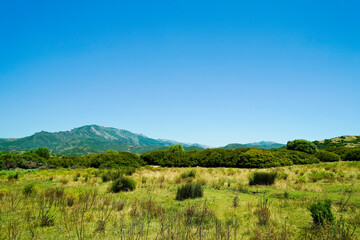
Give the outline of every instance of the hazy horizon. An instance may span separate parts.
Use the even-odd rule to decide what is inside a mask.
[[[84,125],[95,124],[123,129],[153,138],[163,138],[190,143],[197,143],[209,146],[223,146],[230,143],[247,143],[263,141],[271,141],[282,143],[295,139],[319,140],[345,135],[360,135],[359,123],[360,119],[360,32],[359,1],[336,2],[320,1],[303,1],[299,3],[284,1],[269,2],[209,1],[150,1],[127,2],[65,1],[48,3],[37,1],[12,1],[1,4],[0,16],[2,35],[0,39],[0,107],[2,114],[0,121],[0,138],[20,138],[42,131],[56,132],[70,130]]]

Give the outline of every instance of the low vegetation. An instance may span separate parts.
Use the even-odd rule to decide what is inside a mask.
[[[303,140],[288,141],[287,147],[269,150],[250,148],[228,149],[219,148],[199,150],[185,151],[181,145],[176,145],[170,146],[168,150],[160,150],[142,154],[141,156],[127,152],[119,152],[111,150],[104,153],[84,155],[85,156],[63,156],[51,154],[48,149],[42,148],[22,153],[10,153],[0,152],[0,168],[4,170],[14,169],[18,168],[27,169],[67,167],[76,168],[83,168],[116,169],[128,167],[129,175],[136,168],[146,165],[158,165],[164,167],[193,167],[197,166],[206,167],[224,167],[247,168],[266,168],[304,164],[312,164],[322,162],[336,162],[340,160],[349,161],[360,161],[360,148],[346,148],[342,147],[323,150],[317,150],[314,143]],[[109,175],[104,176],[104,181],[112,180],[115,178]]]
[[[127,173],[126,169],[68,168],[24,170],[8,170],[0,172],[0,239],[360,239],[360,174],[360,161],[345,162],[341,161],[315,164],[278,167],[263,170],[242,168],[168,168],[144,166]],[[274,180],[273,184],[263,185],[259,184],[249,185],[250,176],[267,176]],[[103,181],[102,176],[107,174],[115,176],[119,173],[120,177]],[[8,176],[18,175],[18,179],[9,181]]]
[[[212,149],[185,151],[182,147],[174,146],[168,150],[154,151],[140,156],[125,152],[108,151],[104,153],[72,157],[53,155],[46,148],[20,153],[0,153],[0,239],[360,239],[360,168],[360,149],[339,147],[313,151],[313,144],[303,140],[290,142],[287,147],[271,150],[265,150],[249,148],[231,149]]]

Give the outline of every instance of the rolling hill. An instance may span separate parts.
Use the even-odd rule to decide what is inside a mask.
[[[324,140],[314,141],[314,142],[318,149],[327,149],[333,147],[347,147],[351,148],[360,147],[360,136],[350,135],[352,136],[342,136]]]

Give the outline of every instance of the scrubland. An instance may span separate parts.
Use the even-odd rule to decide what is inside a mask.
[[[112,183],[111,176],[116,175],[116,170],[105,170],[89,168],[69,169],[65,168],[41,170],[0,171],[0,239],[360,239],[360,162],[354,161],[291,166],[261,169],[217,168],[166,168],[151,166],[137,168],[128,178],[135,180],[136,190],[114,193],[110,190]],[[335,220],[320,226],[314,224],[309,208],[313,203],[329,199],[331,203],[331,210]],[[203,191],[202,197],[176,201],[177,189],[189,182],[201,184]],[[275,182],[270,185],[249,185],[249,180],[254,172],[276,172]]]

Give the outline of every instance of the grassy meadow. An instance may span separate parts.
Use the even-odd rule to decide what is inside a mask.
[[[112,181],[108,178],[114,170],[101,170],[92,168],[68,169],[64,168],[42,170],[0,171],[0,239],[360,239],[360,162],[336,162],[262,169],[218,168],[167,168],[147,166],[139,168],[129,177],[135,180],[136,187],[134,191],[115,193],[110,191]],[[312,203],[327,199],[331,201],[331,210],[336,220],[331,224],[314,227],[309,207]],[[203,197],[179,201],[175,200],[177,188],[188,182],[196,182],[203,186]],[[249,185],[249,178],[253,172],[277,172],[275,183],[271,185]]]

